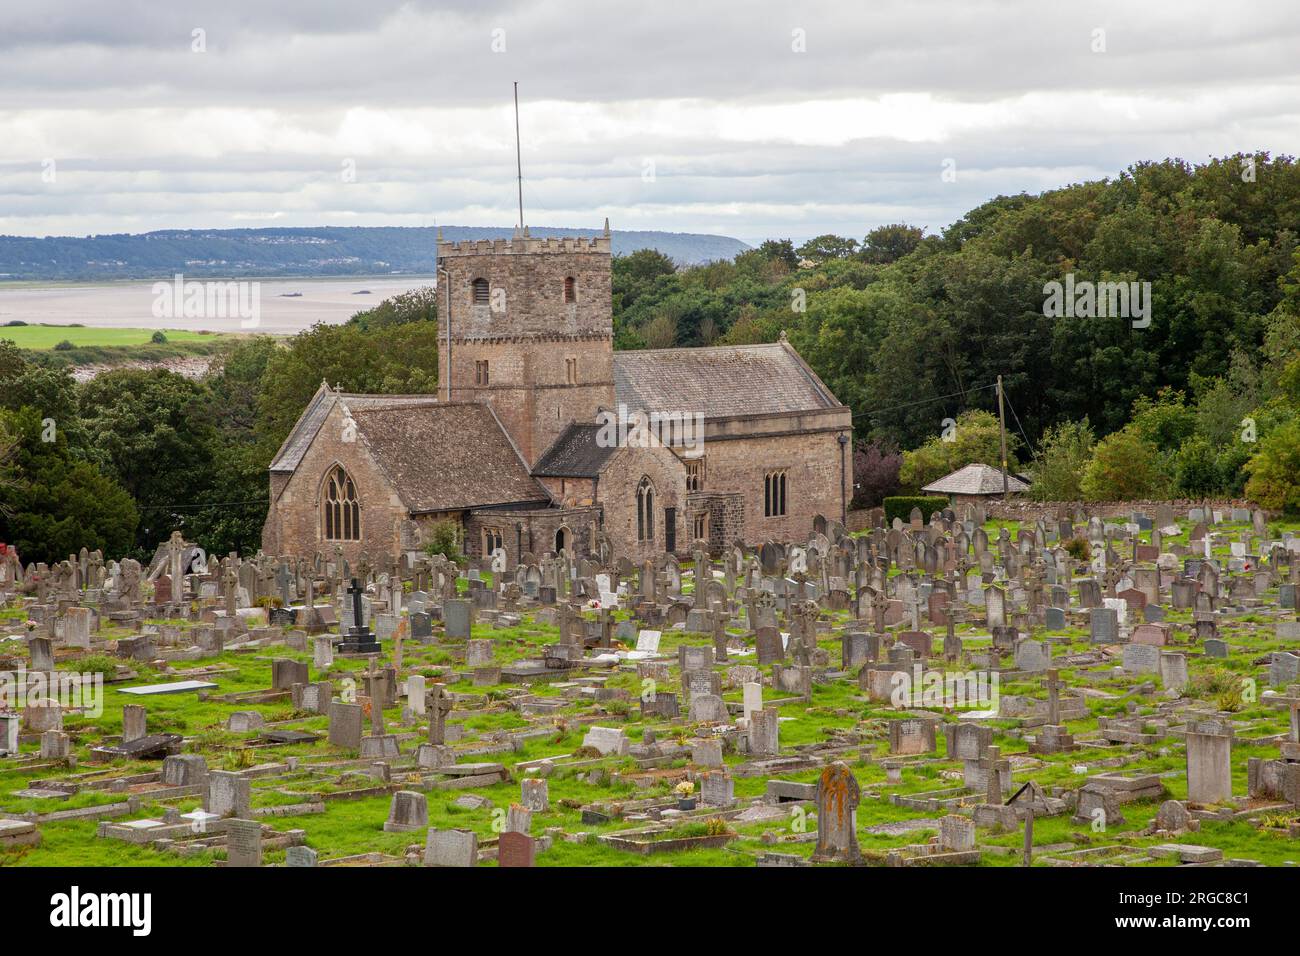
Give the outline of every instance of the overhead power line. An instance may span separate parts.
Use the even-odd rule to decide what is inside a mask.
[[[948,394],[897,405],[854,413],[852,417],[856,419],[860,417],[879,414],[890,411],[927,404],[956,397],[963,397],[975,392],[997,388],[996,383],[991,383],[986,385],[973,387],[965,390]]]

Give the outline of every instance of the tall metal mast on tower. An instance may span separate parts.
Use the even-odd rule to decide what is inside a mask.
[[[522,191],[522,174],[518,98],[518,82],[514,81],[514,94],[517,164],[519,212],[519,229],[522,234],[524,226]]]

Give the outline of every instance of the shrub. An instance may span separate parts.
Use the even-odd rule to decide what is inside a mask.
[[[168,340],[166,336],[162,330],[156,330],[151,336],[150,343],[157,344],[166,344]]]
[[[1064,548],[1069,555],[1077,561],[1089,561],[1091,558],[1091,550],[1089,542],[1085,538],[1076,536],[1065,542]]]
[[[900,489],[899,472],[902,462],[902,453],[879,440],[858,445],[853,456],[853,476],[854,480],[853,507],[859,509],[877,506],[883,499]]]
[[[65,339],[57,343],[52,349],[56,351],[67,351],[75,349],[75,345],[70,341]]]
[[[1221,667],[1212,667],[1191,677],[1185,687],[1183,696],[1192,699],[1221,701],[1230,698],[1240,702],[1241,685],[1239,676]],[[1220,706],[1219,710],[1231,710],[1237,708]]]
[[[117,665],[115,661],[106,655],[87,655],[70,662],[72,667],[82,673],[95,673],[111,677],[117,674]]]
[[[462,558],[460,542],[460,533],[458,525],[450,519],[444,519],[431,524],[429,531],[429,540],[425,547],[426,554],[435,555],[441,555],[453,561],[458,561]]]
[[[1033,467],[1033,482],[1029,495],[1038,501],[1073,501],[1082,498],[1080,482],[1095,441],[1093,432],[1086,419],[1081,422],[1066,422],[1047,430],[1042,439],[1040,450]]]
[[[730,834],[732,832],[726,821],[719,817],[711,817],[706,822],[706,835],[711,836],[718,836]]]
[[[920,508],[923,520],[928,520],[931,514],[936,511],[941,511],[949,507],[949,499],[944,496],[893,496],[884,498],[883,503],[886,524],[891,523],[896,516],[905,523],[909,521],[912,508]]]
[[[1289,515],[1300,513],[1300,422],[1291,421],[1264,438],[1255,454],[1244,466],[1250,476],[1245,487],[1246,494],[1263,508],[1283,512]]]

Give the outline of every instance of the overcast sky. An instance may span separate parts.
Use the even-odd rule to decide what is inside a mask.
[[[0,234],[67,235],[177,228],[331,225],[512,225],[517,219],[512,81],[520,83],[525,216],[531,225],[596,226],[720,233],[752,241],[834,232],[859,238],[875,225],[903,220],[937,231],[988,197],[1115,175],[1133,161],[1177,156],[1194,161],[1241,150],[1300,153],[1300,2],[1169,0],[1067,3],[1056,0],[843,0],[839,2],[486,0],[222,0],[218,2],[0,0]]]

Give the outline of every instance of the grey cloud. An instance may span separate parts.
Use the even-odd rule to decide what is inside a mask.
[[[177,226],[288,224],[454,221],[509,225],[513,220],[513,152],[505,129],[511,80],[522,82],[527,205],[537,224],[621,214],[640,228],[719,229],[746,238],[836,231],[859,236],[878,222],[905,219],[937,230],[994,194],[1044,189],[1118,172],[1133,161],[1179,155],[1192,160],[1239,150],[1300,151],[1300,124],[1293,109],[1300,89],[1300,6],[1289,0],[1228,7],[1208,0],[1137,4],[1124,0],[1067,4],[1022,0],[670,2],[404,2],[400,0],[50,3],[5,0],[0,17],[0,124],[15,117],[38,132],[30,149],[56,154],[61,174],[55,186],[40,182],[39,155],[16,155],[0,142],[0,232],[136,231]],[[909,142],[900,130],[881,129],[831,145],[810,144],[779,127],[734,135],[675,122],[673,103],[729,106],[738,116],[767,105],[827,101],[844,106],[814,121],[826,130],[857,129],[853,103],[899,93],[931,93],[939,103],[1038,111],[1032,124],[1017,116],[952,124],[935,141]],[[357,157],[358,183],[339,184],[340,150],[279,143],[257,150],[236,137],[207,150],[168,140],[168,129],[147,110],[269,111],[277,126],[326,143],[350,108],[378,111],[438,107],[427,148],[382,149]],[[68,110],[124,111],[111,140],[71,128]],[[587,127],[546,128],[547,100],[577,116],[594,103],[611,110]],[[666,103],[662,126],[637,125],[638,112]],[[208,53],[190,53],[190,30],[207,30]],[[505,28],[507,53],[491,52],[491,30]],[[1106,53],[1090,52],[1092,29],[1106,30]],[[791,51],[791,30],[807,31],[807,53]],[[940,163],[957,162],[958,182],[940,181]],[[656,161],[655,182],[642,182],[645,159]]]

